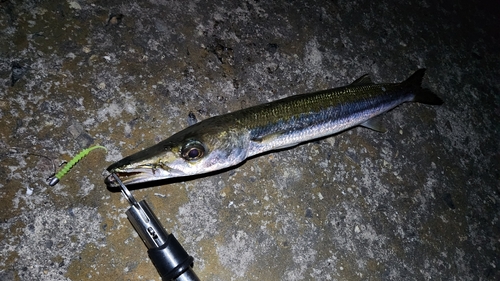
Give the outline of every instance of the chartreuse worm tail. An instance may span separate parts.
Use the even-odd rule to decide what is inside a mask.
[[[107,151],[107,150],[104,146],[96,145],[83,150],[79,153],[69,162],[56,174],[48,178],[49,185],[52,186],[56,185],[62,177],[68,173],[77,163],[78,162],[86,156],[93,150],[98,149],[103,149]]]

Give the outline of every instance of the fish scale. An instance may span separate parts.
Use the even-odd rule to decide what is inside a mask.
[[[243,162],[246,158],[266,152],[290,147],[298,144],[334,134],[359,125],[379,131],[383,131],[375,117],[405,102],[412,101],[437,105],[442,104],[442,100],[429,90],[420,86],[426,69],[420,69],[402,83],[392,83],[374,84],[366,74],[347,86],[311,93],[297,95],[218,116],[212,117],[195,124],[148,148],[125,158],[109,166],[108,171],[117,175],[125,185],[150,182],[158,180],[202,174],[227,168]],[[118,185],[112,174],[104,180],[110,188]]]
[[[398,93],[393,89],[400,88],[398,84],[391,85],[383,84],[384,85],[360,86],[349,88],[341,88],[314,93],[294,96],[290,100],[284,99],[277,102],[267,104],[262,109],[257,106],[252,109],[253,114],[248,114],[244,110],[235,116],[241,116],[239,124],[249,129],[252,142],[249,148],[248,157],[267,151],[294,146],[305,141],[334,134],[361,123],[393,108],[403,102],[411,100],[413,94],[409,92]],[[266,136],[268,141],[264,140]]]

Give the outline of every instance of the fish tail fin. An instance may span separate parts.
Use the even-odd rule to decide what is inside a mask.
[[[414,94],[412,101],[427,104],[435,105],[439,105],[443,104],[443,100],[430,90],[425,88],[421,88],[422,81],[425,74],[426,69],[420,69],[416,71],[416,72],[403,82],[400,84],[405,88],[411,89]]]

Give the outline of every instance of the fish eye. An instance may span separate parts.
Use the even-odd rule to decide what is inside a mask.
[[[199,159],[203,157],[205,153],[205,148],[202,143],[201,143],[197,141],[191,141],[193,142],[189,142],[182,147],[181,154],[184,159],[190,161]]]

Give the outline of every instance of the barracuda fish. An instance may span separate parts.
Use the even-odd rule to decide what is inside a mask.
[[[374,84],[367,74],[347,86],[311,93],[297,95],[218,116],[209,118],[195,124],[150,147],[125,158],[109,166],[106,170],[116,174],[125,185],[136,184],[165,179],[203,174],[237,165],[249,157],[269,151],[291,147],[304,142],[331,135],[359,125],[379,131],[383,129],[375,117],[405,102],[416,102],[439,105],[444,102],[430,90],[420,87],[426,69],[421,69],[401,83]],[[109,187],[118,187],[117,182],[112,175],[104,180]]]

